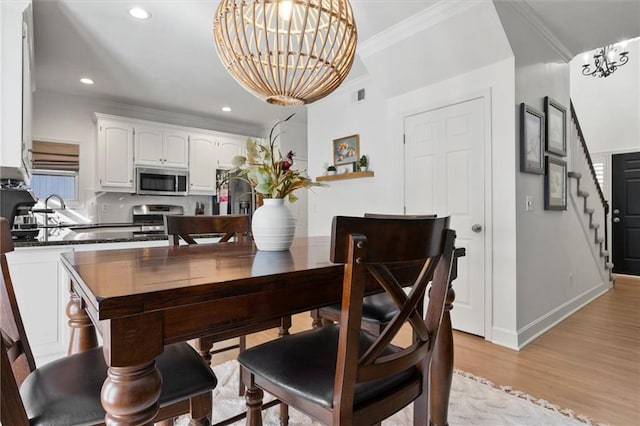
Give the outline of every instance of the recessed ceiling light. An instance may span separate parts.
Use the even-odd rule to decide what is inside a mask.
[[[151,17],[150,13],[144,9],[137,7],[135,7],[129,10],[129,14],[134,18],[143,20],[147,19]]]
[[[93,85],[94,83],[94,81],[92,79],[88,78],[82,78],[81,77],[80,82],[87,85]]]
[[[223,106],[225,107],[222,107],[222,111],[227,112],[231,112],[231,108],[227,106]]]

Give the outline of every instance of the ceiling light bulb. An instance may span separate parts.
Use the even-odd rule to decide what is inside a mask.
[[[129,10],[129,14],[133,17],[137,19],[141,19],[142,20],[150,18],[151,14],[147,11],[143,9],[138,7],[135,7]]]
[[[278,4],[278,11],[280,18],[286,21],[288,21],[291,19],[293,7],[293,1],[289,0],[284,0],[286,1],[280,1]]]
[[[92,79],[88,78],[82,78],[81,77],[80,82],[87,85],[93,85],[94,83],[94,81]]]
[[[223,112],[231,112],[231,108],[227,106],[225,106],[221,108]]]

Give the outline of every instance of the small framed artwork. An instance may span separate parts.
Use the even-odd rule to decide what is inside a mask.
[[[567,137],[566,122],[566,108],[559,103],[547,96],[544,103],[546,130],[545,140],[547,152],[562,156],[566,156],[566,141]]]
[[[546,156],[545,161],[545,167],[546,171],[545,175],[544,206],[545,210],[567,210],[567,169],[566,162],[554,157]]]
[[[541,112],[521,102],[520,115],[520,130],[521,172],[537,174],[544,174],[544,117]]]
[[[336,168],[337,174],[351,173],[355,171],[355,162],[350,163],[337,165],[336,164]]]
[[[359,156],[359,134],[353,135],[333,140],[333,145],[334,165],[338,166],[342,164],[352,163],[358,160]]]

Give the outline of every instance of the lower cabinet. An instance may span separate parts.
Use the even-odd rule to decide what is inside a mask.
[[[55,247],[29,248],[21,248],[7,254],[10,273],[27,336],[36,361],[36,365],[40,365],[66,355],[70,332],[67,323],[67,319],[65,311],[69,296],[69,278],[60,262],[61,253],[72,251],[71,246],[59,246]]]
[[[63,252],[120,249],[141,247],[166,246],[169,241],[145,241],[129,242],[18,248],[7,254],[9,269],[26,332],[38,367],[39,366],[67,355],[70,333],[66,311],[66,306],[69,300],[69,277],[60,260]]]

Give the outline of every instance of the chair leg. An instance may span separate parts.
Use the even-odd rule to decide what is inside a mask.
[[[262,426],[262,402],[264,394],[262,390],[257,387],[253,384],[252,384],[247,387],[245,394],[245,397],[247,409],[247,426]]]
[[[205,393],[195,396],[190,399],[190,409],[191,421],[190,425],[197,426],[210,426],[211,424],[210,420],[212,415],[212,396],[211,392],[205,392]]]
[[[279,408],[280,412],[280,416],[279,418],[280,422],[280,426],[288,426],[289,416],[289,407],[288,405],[284,403],[280,403]]]
[[[241,353],[245,351],[246,349],[246,336],[240,336],[239,339],[239,352]],[[239,381],[239,386],[238,395],[240,396],[244,396],[245,394],[245,387],[240,374]]]

